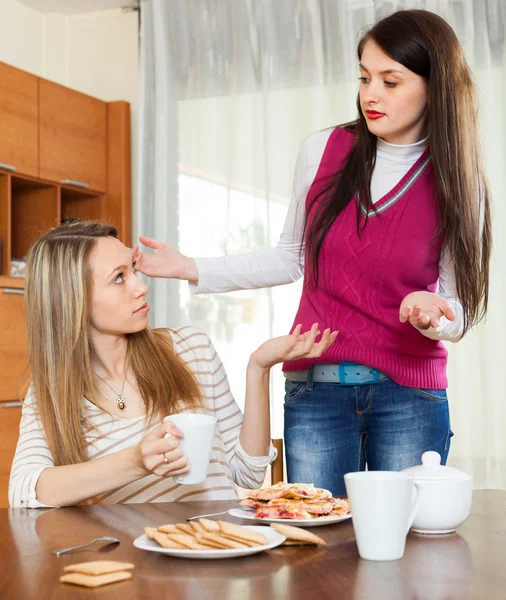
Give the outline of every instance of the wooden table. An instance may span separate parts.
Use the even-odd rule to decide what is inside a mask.
[[[248,557],[213,561],[180,559],[139,550],[132,545],[133,539],[142,533],[144,526],[183,521],[188,516],[222,510],[232,506],[233,502],[182,503],[90,506],[48,510],[0,509],[0,599],[5,600],[100,598],[201,599],[240,600],[244,599],[309,600],[336,599],[373,600],[506,599],[506,491],[479,490],[474,493],[472,513],[456,534],[438,537],[409,534],[404,558],[398,561],[382,563],[361,560],[358,555],[351,521],[315,529],[329,544],[325,547],[283,547]],[[67,564],[98,559],[111,559],[136,563],[133,579],[93,590],[60,583],[58,579]],[[100,535],[113,535],[122,540],[120,544],[105,551],[83,551],[57,558],[51,554],[52,549],[84,543]]]

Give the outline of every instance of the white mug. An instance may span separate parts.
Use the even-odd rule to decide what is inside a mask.
[[[346,488],[351,507],[352,519],[359,553],[362,559],[384,561],[397,560],[403,557],[406,538],[417,512],[420,500],[419,488],[410,475],[400,472],[378,471],[348,473],[344,476]]]
[[[189,461],[190,471],[181,475],[174,476],[175,481],[182,484],[197,484],[203,482],[206,478],[212,451],[213,442],[217,419],[209,415],[193,413],[182,413],[165,417],[163,421],[170,421],[184,434],[184,438],[177,438],[182,451]]]

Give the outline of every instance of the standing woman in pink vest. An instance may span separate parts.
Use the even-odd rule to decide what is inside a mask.
[[[312,482],[337,494],[345,494],[343,474],[358,470],[399,470],[419,463],[423,451],[436,450],[445,464],[452,435],[446,389],[447,352],[441,341],[457,341],[482,318],[487,309],[490,248],[491,244],[489,194],[480,158],[475,93],[469,69],[454,31],[440,16],[424,10],[404,10],[382,19],[363,36],[358,45],[360,77],[356,122],[314,133],[302,143],[296,167],[293,195],[283,233],[275,248],[243,255],[193,260],[164,243],[141,237],[141,242],[156,250],[151,255],[135,250],[138,270],[151,276],[187,279],[197,287],[196,292],[221,292],[286,284],[305,276],[302,296],[293,327],[340,330],[337,339],[319,359],[285,362],[283,369],[286,378],[285,435],[288,481]]]

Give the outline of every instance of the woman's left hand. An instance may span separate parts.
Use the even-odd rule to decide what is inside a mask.
[[[399,318],[402,323],[409,321],[417,329],[422,330],[426,330],[432,327],[438,327],[440,322],[440,318],[444,316],[451,321],[455,320],[456,316],[452,307],[448,301],[434,293],[423,291],[409,293],[402,301],[400,307]]]
[[[331,333],[330,328],[324,330],[319,342],[315,342],[316,337],[320,334],[318,327],[318,323],[314,323],[310,331],[301,334],[301,325],[297,325],[292,334],[284,336],[273,338],[264,343],[251,355],[250,362],[263,369],[269,369],[276,364],[283,362],[306,358],[316,358],[322,355],[325,350],[334,342],[338,334],[338,330]]]

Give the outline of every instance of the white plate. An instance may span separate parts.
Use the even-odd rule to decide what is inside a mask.
[[[312,527],[328,525],[340,522],[351,518],[351,512],[343,516],[325,516],[309,519],[296,519],[264,518],[258,518],[254,516],[254,512],[238,508],[229,509],[228,513],[232,516],[238,518],[252,520],[258,522],[279,523],[289,525],[298,525],[308,527]]]
[[[144,534],[135,539],[133,543],[135,547],[144,550],[157,552],[177,557],[199,559],[220,559],[238,557],[258,553],[278,546],[286,540],[287,537],[270,527],[262,526],[246,526],[247,528],[261,533],[267,538],[268,542],[266,545],[245,548],[220,550],[211,548],[208,550],[170,549],[161,547],[157,542],[148,539],[146,535]]]

